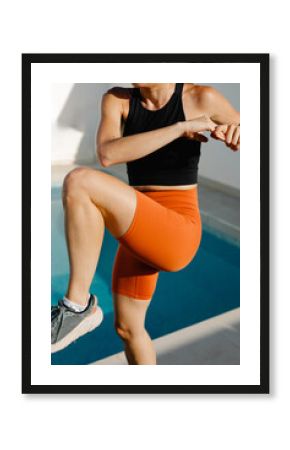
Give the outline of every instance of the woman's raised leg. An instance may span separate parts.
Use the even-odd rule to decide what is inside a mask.
[[[86,304],[89,290],[99,258],[104,234],[105,225],[113,236],[117,238],[124,234],[129,227],[133,219],[137,202],[135,189],[113,176],[96,169],[85,167],[80,167],[73,170],[65,177],[62,195],[65,218],[65,230],[70,266],[70,277],[66,295],[70,300],[79,304]]]

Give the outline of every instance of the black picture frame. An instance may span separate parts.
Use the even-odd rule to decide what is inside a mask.
[[[164,394],[205,394],[209,393],[222,394],[248,394],[269,393],[269,191],[270,187],[269,170],[269,73],[270,53],[159,53],[112,53],[84,54],[22,53],[22,60],[22,393],[43,394],[65,393],[70,394],[113,394],[117,393]],[[111,63],[111,62],[123,64],[130,63],[205,63],[251,63],[260,65],[260,383],[256,385],[86,385],[32,385],[31,380],[31,233],[31,64],[36,63]]]

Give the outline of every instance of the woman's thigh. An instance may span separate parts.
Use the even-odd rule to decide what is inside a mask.
[[[106,227],[114,237],[147,267],[154,271],[155,275],[150,274],[150,280],[157,276],[156,272],[160,270],[176,271],[186,266],[193,257],[198,247],[201,236],[201,226],[196,199],[189,197],[195,206],[189,209],[194,211],[193,222],[185,216],[175,211],[172,206],[175,201],[174,196],[181,198],[191,193],[181,192],[177,193],[153,194],[147,195],[137,190],[115,177],[102,171],[83,166],[73,170],[65,178],[63,188],[63,195],[68,197],[89,198],[102,213]],[[162,195],[166,200],[167,206],[162,205]],[[158,195],[158,202],[149,195]]]
[[[192,197],[193,202],[192,211],[189,205],[189,213],[184,214],[174,210],[174,193],[172,196],[172,203],[169,196],[172,194],[165,194],[167,207],[160,202],[165,202],[165,200],[159,197],[158,201],[148,196],[141,192],[136,191],[137,199],[137,204],[133,220],[127,232],[118,239],[123,246],[149,267],[151,266],[152,270],[177,271],[188,265],[195,255],[200,245],[202,231],[200,215],[196,201]]]

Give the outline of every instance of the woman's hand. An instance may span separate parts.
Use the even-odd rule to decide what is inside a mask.
[[[213,132],[218,125],[212,121],[207,115],[203,115],[193,119],[185,121],[179,123],[181,131],[181,136],[190,139],[197,140],[201,142],[208,142],[208,138],[201,133],[205,131],[209,131]]]
[[[224,143],[234,151],[236,151],[240,149],[240,125],[237,125],[233,124],[229,125],[225,124],[226,125],[218,125],[211,133],[211,137],[215,139],[223,141]]]

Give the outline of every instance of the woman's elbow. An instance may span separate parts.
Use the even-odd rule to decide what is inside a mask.
[[[108,156],[108,155],[104,150],[102,147],[97,147],[97,149],[96,151],[98,159],[101,165],[101,166],[105,168],[111,166],[113,163]]]

